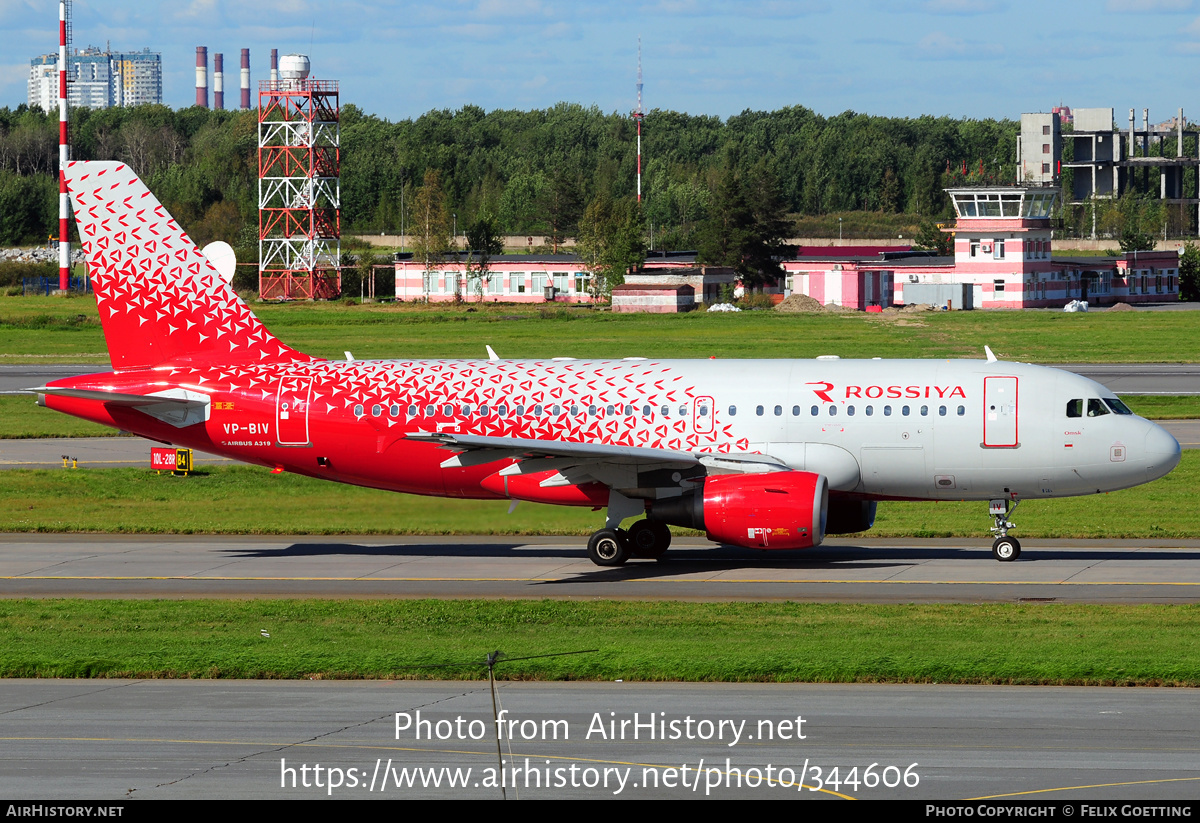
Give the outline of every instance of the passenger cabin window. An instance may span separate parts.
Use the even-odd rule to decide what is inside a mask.
[[[408,416],[413,417],[417,416],[417,409],[416,405],[410,404],[408,407],[407,412]]]
[[[817,405],[813,405],[812,407],[811,405],[811,415],[813,416],[817,416],[819,412],[819,408]]]
[[[728,412],[731,417],[736,415],[736,406],[732,405],[728,407]]]
[[[756,415],[759,416],[763,416],[764,412],[764,408],[762,405],[758,405],[757,407],[756,405]]]
[[[964,416],[965,414],[965,408],[962,404],[957,407],[957,415],[960,416]]]
[[[1087,417],[1096,417],[1109,414],[1109,411],[1102,401],[1096,398],[1090,398],[1088,402]]]
[[[801,408],[797,405],[792,406],[792,416],[799,416],[801,413]]]
[[[362,417],[364,413],[363,404],[356,404],[354,407],[354,415],[357,417]]]
[[[1077,418],[1082,417],[1082,413],[1083,403],[1082,399],[1072,399],[1067,402],[1066,409],[1066,416],[1069,418]]]
[[[776,405],[773,410],[775,416],[781,416],[783,413],[783,409],[781,405]]]
[[[397,404],[390,404],[389,411],[390,415],[394,417],[399,416],[400,412],[400,406]]]

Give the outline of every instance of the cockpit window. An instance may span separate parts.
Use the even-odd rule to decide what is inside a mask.
[[[1087,417],[1096,417],[1109,414],[1109,411],[1102,401],[1096,398],[1089,398],[1088,402]]]
[[[1066,411],[1066,416],[1069,418],[1077,418],[1082,417],[1083,402],[1082,399],[1072,399],[1067,402]]]
[[[1114,397],[1115,398],[1104,398],[1104,402],[1117,414],[1124,415],[1131,415],[1134,413],[1122,401]]]

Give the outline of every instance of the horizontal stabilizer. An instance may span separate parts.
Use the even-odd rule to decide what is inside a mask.
[[[97,401],[110,405],[130,407],[175,427],[181,428],[209,420],[210,399],[207,395],[182,389],[171,389],[161,392],[143,395],[77,388],[43,386],[21,392]]]

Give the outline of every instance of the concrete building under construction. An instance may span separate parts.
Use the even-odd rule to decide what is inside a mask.
[[[1200,131],[1187,126],[1181,107],[1175,117],[1162,124],[1149,123],[1149,109],[1143,109],[1141,129],[1136,128],[1134,108],[1129,110],[1127,131],[1118,129],[1113,108],[1077,108],[1072,111],[1074,129],[1063,133],[1059,113],[1023,113],[1017,158],[1018,176],[1022,185],[1065,185],[1063,207],[1076,209],[1095,205],[1097,201],[1120,199],[1127,191],[1149,195],[1167,204],[1178,234],[1194,234],[1200,222],[1200,190],[1185,172],[1200,165]],[[1092,207],[1090,231],[1093,240],[1097,235],[1096,209]]]

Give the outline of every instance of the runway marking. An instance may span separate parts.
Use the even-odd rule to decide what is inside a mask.
[[[1173,778],[1086,785],[1052,788],[1042,789],[978,797],[965,799],[969,801],[992,799],[1046,793],[1087,789],[1152,784],[1174,782],[1187,782],[1200,780],[1199,776],[1189,778]]]
[[[288,748],[321,748],[400,752],[475,755],[490,758],[495,754],[490,751],[478,751],[411,747],[379,746],[360,744],[335,744],[311,742],[288,743],[284,742],[159,739],[153,738],[23,737],[0,737],[1,742],[115,742],[141,744],[150,743],[231,746],[248,746],[267,747],[271,749]],[[678,766],[605,759],[517,752],[509,755],[514,761],[517,757],[607,765],[619,765],[655,769],[677,769]],[[857,800],[852,796],[823,788],[815,789],[803,783],[764,779],[767,783],[824,793],[848,800]],[[725,777],[732,774],[718,769],[713,769]]]

